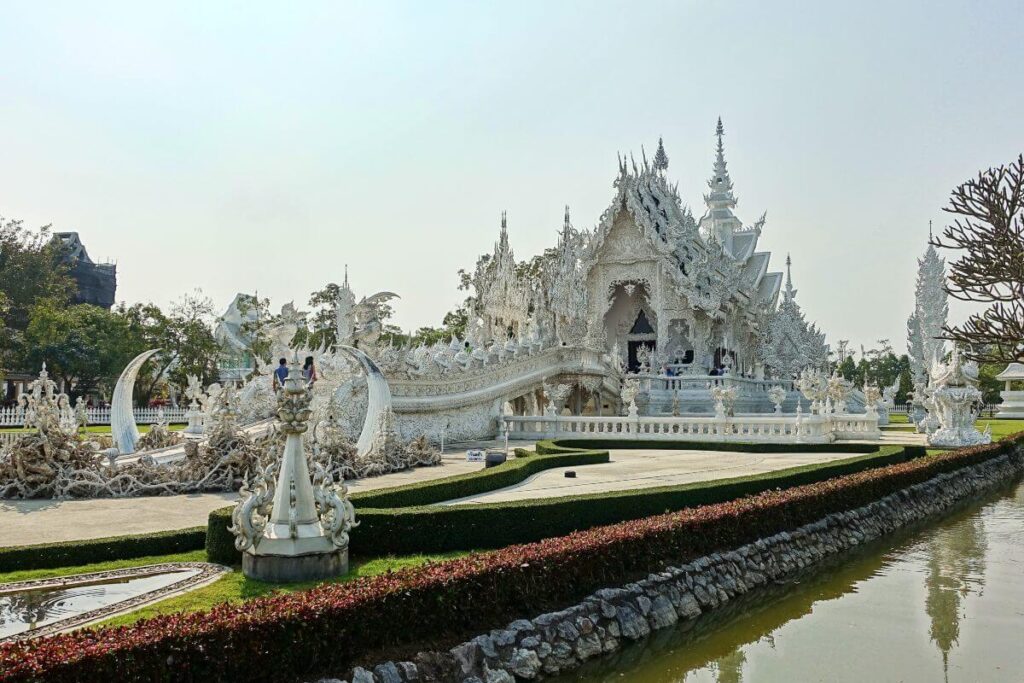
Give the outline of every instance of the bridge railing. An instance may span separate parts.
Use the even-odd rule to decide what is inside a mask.
[[[831,420],[833,416],[784,414],[719,417],[629,417],[563,416],[507,416],[503,418],[511,439],[528,440],[547,438],[600,438],[630,440],[777,442],[793,443],[828,443],[837,438],[871,438],[879,433],[877,423],[879,418],[862,415],[844,417],[838,422]]]
[[[780,386],[787,391],[795,391],[794,380],[761,380],[736,376],[687,375],[671,376],[659,374],[640,374],[629,376],[640,380],[642,389],[647,391],[656,390],[671,391],[702,390],[717,386],[732,386],[736,387],[740,395],[765,394],[772,386]]]

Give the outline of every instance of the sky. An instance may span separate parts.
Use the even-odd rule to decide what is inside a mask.
[[[435,324],[463,298],[456,273],[493,248],[502,211],[507,209],[511,244],[522,260],[555,243],[566,203],[578,228],[592,228],[613,197],[617,153],[652,151],[662,136],[680,194],[699,217],[713,158],[715,120],[723,118],[727,159],[739,199],[738,216],[749,224],[768,211],[760,247],[773,251],[773,270],[791,253],[798,302],[830,337],[870,346],[883,337],[904,349],[906,319],[912,308],[916,259],[925,249],[930,219],[940,228],[950,190],[982,169],[1009,162],[1024,150],[1024,5],[1019,0],[966,2],[327,2],[26,3],[0,0],[0,216],[80,233],[93,259],[118,263],[118,300],[166,305],[198,287],[222,308],[241,290],[304,306],[312,291],[342,279],[346,263],[357,296],[387,289],[398,293],[395,322],[405,329]],[[953,322],[966,316],[966,306],[953,303]]]

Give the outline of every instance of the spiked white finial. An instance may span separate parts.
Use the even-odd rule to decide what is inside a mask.
[[[658,145],[654,160],[654,168],[659,171],[665,171],[668,167],[669,160],[664,148],[663,139],[659,137]]]

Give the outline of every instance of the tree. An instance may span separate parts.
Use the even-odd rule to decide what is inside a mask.
[[[308,303],[314,310],[311,323],[311,329],[301,327],[296,334],[294,341],[297,346],[305,346],[311,348],[333,348],[337,343],[337,323],[335,306],[341,289],[336,283],[329,283],[322,289],[312,293]]]
[[[48,225],[35,232],[26,230],[20,220],[10,220],[0,217],[0,367],[20,367],[26,364],[24,335],[33,309],[38,302],[46,300],[56,305],[67,305],[75,289],[75,285],[61,259],[60,246],[52,240]]]
[[[27,367],[38,368],[45,362],[52,377],[77,393],[96,390],[103,396],[109,395],[119,374],[126,364],[145,347],[145,340],[130,318],[119,311],[108,311],[102,308],[86,304],[64,306],[59,300],[45,299],[33,306],[24,336],[27,349],[24,360]]]
[[[945,229],[942,236],[931,240],[934,246],[959,252],[959,258],[951,264],[946,290],[954,298],[988,305],[984,312],[972,314],[963,325],[944,327],[945,337],[961,344],[967,356],[980,362],[1004,363],[1024,360],[1024,154],[1011,164],[987,170],[953,190],[949,206],[943,210],[958,217]]]
[[[124,316],[142,343],[140,351],[150,348],[159,348],[163,351],[154,359],[148,371],[140,375],[137,387],[140,401],[147,402],[152,398],[160,382],[164,379],[180,387],[186,386],[188,375],[197,375],[205,385],[216,380],[219,374],[217,360],[221,348],[214,336],[212,326],[214,314],[213,302],[197,290],[173,303],[168,314],[152,303],[118,309],[118,314]]]

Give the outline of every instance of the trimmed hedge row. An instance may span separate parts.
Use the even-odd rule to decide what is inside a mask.
[[[425,505],[469,496],[514,485],[541,471],[553,468],[604,463],[609,461],[608,451],[582,451],[576,449],[563,454],[541,457],[534,455],[519,457],[498,466],[455,476],[380,490],[352,494],[351,499],[358,510],[377,508],[401,508]],[[230,565],[241,563],[240,553],[234,548],[234,536],[226,530],[231,524],[232,506],[212,511],[208,517],[206,547],[209,561]],[[354,547],[352,551],[364,556],[370,553]]]
[[[185,529],[146,534],[62,542],[46,544],[0,548],[0,572],[6,572],[74,566],[124,559],[172,554],[203,549],[207,532],[206,527],[193,527]]]
[[[585,449],[574,448],[565,450],[547,457],[519,456],[500,465],[478,471],[445,478],[354,494],[350,498],[356,506],[374,508],[394,508],[427,505],[471,496],[518,484],[535,474],[548,469],[580,465],[607,463],[610,459],[607,450],[591,448]]]
[[[797,453],[820,452],[849,453],[867,453],[877,451],[878,445],[866,443],[820,444],[762,443],[746,442],[702,442],[645,440],[633,441],[602,439],[567,439],[540,440],[535,447],[538,454],[549,454],[571,452],[579,450],[612,449],[696,450],[703,451],[726,451],[752,453]]]
[[[671,486],[552,498],[452,506],[427,505],[381,508],[368,505],[369,496],[354,500],[360,526],[352,531],[351,552],[359,556],[399,555],[499,548],[510,544],[529,542],[603,525],[696,506],[722,502],[772,489],[802,485],[863,470],[902,462],[925,454],[923,447],[886,447],[858,457],[795,467],[754,475]],[[234,537],[226,530],[230,525],[231,507],[210,512],[206,548],[211,561],[232,564],[240,563],[240,555],[234,547]],[[540,442],[537,449],[558,454],[522,459],[526,463],[571,455],[602,454],[607,461],[607,451],[581,451],[562,443]],[[460,496],[436,498],[445,501]],[[673,445],[660,442],[659,448]],[[856,445],[858,453],[866,447]]]
[[[1024,434],[995,444],[923,458],[806,485],[594,529],[566,536],[338,584],[326,584],[308,591],[254,599],[240,605],[224,604],[208,612],[159,616],[128,627],[87,630],[46,638],[0,644],[0,681],[5,683],[35,681],[251,681],[308,680],[345,671],[367,653],[477,632],[582,597],[602,587],[621,584],[664,567],[809,523],[835,512],[855,508],[931,478],[1008,453],[1019,459]]]

